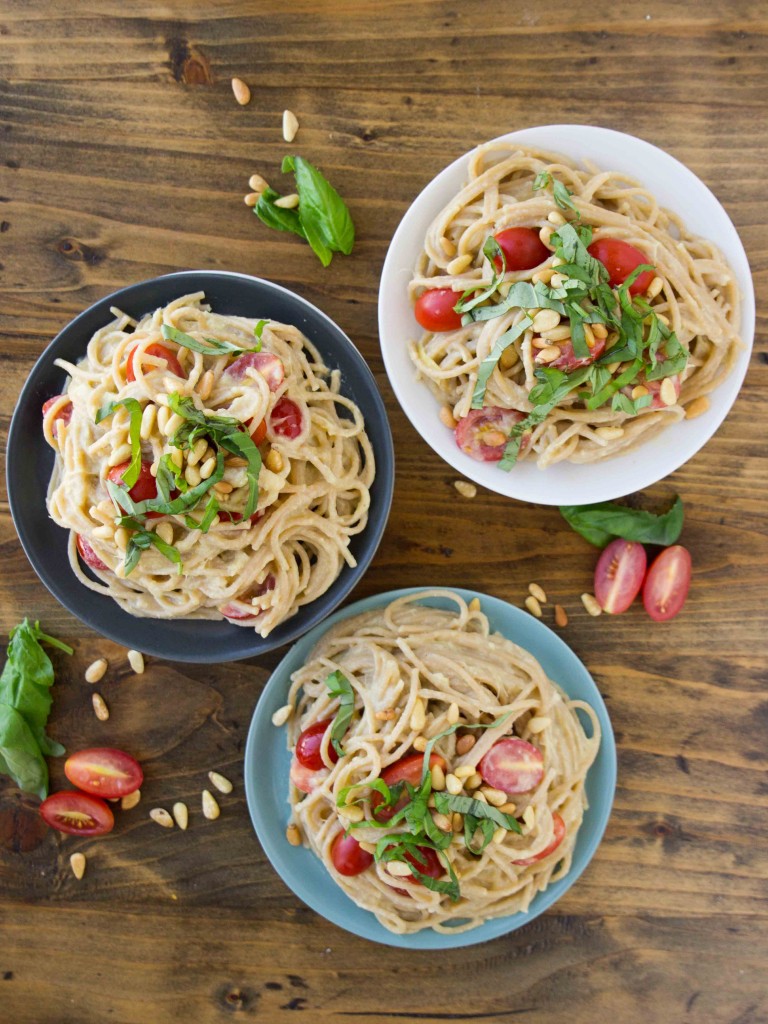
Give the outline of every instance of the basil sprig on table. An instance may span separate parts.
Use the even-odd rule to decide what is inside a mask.
[[[10,776],[22,791],[35,794],[44,799],[48,792],[48,770],[45,756],[59,756],[66,751],[63,746],[46,735],[45,729],[52,704],[51,689],[54,682],[53,667],[47,654],[41,646],[42,641],[71,655],[74,651],[68,645],[42,632],[39,622],[32,623],[27,618],[10,632],[6,663],[0,676],[0,773]]]
[[[163,324],[161,330],[163,338],[174,342],[193,351],[206,355],[216,356],[221,355],[261,351],[261,344],[260,335],[257,335],[257,344],[251,348],[223,340],[208,338],[203,342],[199,342],[188,334],[168,324]],[[259,321],[261,327],[268,321]]]
[[[286,209],[275,205],[275,201],[281,197],[271,188],[264,189],[253,211],[268,227],[296,234],[307,241],[324,266],[329,266],[335,251],[347,255],[351,252],[355,238],[354,225],[347,206],[322,173],[308,161],[298,156],[286,156],[282,163],[282,172],[294,172],[299,203],[297,209]]]
[[[684,515],[682,500],[677,495],[672,506],[666,513],[658,514],[609,502],[577,506],[560,506],[560,512],[572,528],[592,544],[601,548],[617,537],[632,541],[667,546],[676,543],[682,530]]]

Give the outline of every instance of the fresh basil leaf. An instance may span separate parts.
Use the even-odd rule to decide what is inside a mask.
[[[179,575],[183,570],[183,563],[179,552],[176,547],[165,542],[152,531],[137,529],[131,535],[128,542],[124,564],[124,570],[126,578],[135,569],[143,551],[148,550],[150,546],[156,547],[161,554],[170,561],[177,565]]]
[[[0,771],[10,776],[22,791],[34,794],[43,799],[47,796],[48,786],[48,769],[40,747],[24,717],[13,707],[0,702]]]
[[[260,351],[260,345],[256,347],[245,347],[226,341],[206,338],[204,342],[200,342],[178,329],[168,324],[162,324],[161,333],[164,339],[172,341],[191,350],[207,355],[218,355]]]
[[[353,715],[355,699],[354,691],[347,677],[341,671],[337,670],[326,677],[325,683],[330,695],[339,698],[339,708],[334,718],[331,728],[330,741],[339,756],[345,756],[341,741],[346,732]]]
[[[262,346],[262,337],[264,328],[271,321],[264,319],[260,319],[254,327],[253,333],[257,340],[257,347],[254,351],[260,351]]]
[[[559,208],[564,210],[568,209],[578,214],[577,208],[571,198],[573,194],[561,181],[553,178],[553,196],[556,204]]]
[[[141,440],[140,435],[142,415],[142,407],[135,398],[126,398],[119,401],[111,402],[100,409],[95,420],[97,424],[114,413],[118,407],[125,407],[130,415],[129,438],[131,446],[131,460],[129,466],[122,475],[122,479],[128,489],[132,488],[138,479],[141,469]]]
[[[634,400],[622,392],[618,392],[612,396],[611,407],[613,411],[624,413],[630,416],[635,416],[644,408],[651,404],[652,398],[650,394],[644,395]]]
[[[530,309],[547,308],[553,309],[562,315],[566,312],[562,302],[553,297],[553,290],[541,282],[534,285],[524,281],[520,281],[513,284],[504,300],[497,305],[475,308],[466,313],[463,319],[468,323],[475,322],[480,322],[496,318],[516,308]]]
[[[497,827],[502,827],[510,831],[521,834],[521,827],[513,816],[503,812],[491,805],[468,796],[458,795],[453,795],[443,792],[435,793],[435,802],[437,810],[445,814],[455,812],[463,814],[470,814],[480,821],[487,819]]]
[[[398,784],[400,787],[395,796],[394,793],[396,786],[390,787],[380,777],[367,782],[351,784],[342,788],[337,797],[336,806],[343,806],[347,804],[349,794],[356,789],[364,788],[378,792],[383,798],[383,804],[378,805],[387,807],[392,806],[397,802],[403,787],[402,784]],[[366,798],[362,796],[361,800]]]
[[[596,547],[603,547],[611,540],[617,537],[632,541],[667,546],[676,543],[682,530],[684,517],[683,503],[678,495],[669,510],[661,515],[609,502],[578,506],[560,506],[560,512],[573,529]]]
[[[491,266],[492,276],[490,284],[478,292],[474,287],[465,291],[454,307],[454,311],[462,314],[468,312],[490,297],[496,290],[503,279],[506,271],[506,256],[493,235],[489,235],[483,246],[483,253]],[[497,270],[496,260],[500,260],[500,266]]]
[[[642,360],[638,358],[625,370],[618,376],[614,378],[597,393],[587,400],[586,405],[587,409],[592,410],[596,409],[603,405],[611,399],[614,394],[635,381],[642,369]]]
[[[202,520],[198,523],[189,515],[185,515],[185,523],[189,529],[198,530],[205,535],[209,530],[212,523],[219,510],[219,504],[216,498],[212,496],[207,503]]]
[[[334,252],[341,252],[347,255],[351,252],[355,237],[354,225],[347,206],[327,179],[313,164],[299,156],[285,156],[282,165],[283,172],[293,171],[295,178],[299,202],[297,217],[302,232],[325,267],[330,263]],[[257,211],[261,201],[256,206]]]
[[[646,379],[650,381],[662,379],[682,372],[688,364],[688,353],[679,341],[674,332],[670,332],[669,336],[664,340],[663,345],[665,358],[662,362],[657,362],[646,372]]]
[[[471,408],[480,410],[483,406],[487,383],[503,352],[533,324],[532,319],[526,315],[515,325],[502,334],[497,340],[488,356],[482,361],[479,368],[476,382],[472,397]]]
[[[541,171],[536,176],[533,183],[532,188],[533,191],[537,191],[548,186],[552,182],[553,178],[550,172],[546,171]]]
[[[306,240],[306,234],[301,224],[297,210],[284,208],[275,206],[275,200],[280,198],[280,194],[268,187],[262,193],[253,209],[255,213],[266,226],[278,230],[291,232]]]

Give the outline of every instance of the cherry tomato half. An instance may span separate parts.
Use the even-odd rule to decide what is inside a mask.
[[[596,338],[594,345],[590,350],[588,356],[581,358],[575,356],[572,341],[556,342],[562,354],[548,365],[566,372],[591,364],[602,354],[605,348],[606,339]]]
[[[384,769],[381,775],[382,780],[391,788],[398,782],[406,782],[416,787],[420,784],[423,770],[424,758],[422,754],[418,753],[405,757]],[[372,791],[370,800],[371,809],[378,821],[389,821],[408,801],[407,791],[403,793],[395,806],[382,808],[377,813],[377,809],[384,799],[378,792]],[[429,763],[430,769],[436,765],[445,768],[446,761],[439,755],[434,753],[430,755]]]
[[[255,427],[252,431],[250,435],[253,441],[257,446],[261,444],[266,435],[267,429],[266,419],[262,419]],[[254,426],[252,420],[249,425],[249,429]]]
[[[432,332],[443,332],[455,330],[461,327],[461,315],[453,309],[460,299],[460,293],[456,292],[449,288],[428,289],[420,295],[415,304],[414,311],[415,318],[421,327]]]
[[[312,770],[318,770],[326,767],[321,755],[321,745],[326,732],[332,723],[331,719],[313,723],[299,735],[295,749],[295,756],[302,765]],[[329,744],[328,753],[330,760],[335,763],[339,755],[333,746]]]
[[[93,569],[104,571],[108,571],[108,566],[100,559],[87,539],[81,535],[77,535],[76,544],[78,552],[81,558],[86,565]]]
[[[643,588],[643,603],[648,614],[656,621],[668,621],[677,615],[683,607],[689,590],[692,566],[690,553],[682,545],[674,545],[663,550],[654,561],[648,571]]]
[[[299,406],[289,398],[283,396],[276,403],[269,416],[269,427],[274,435],[292,440],[300,436],[303,428],[303,419],[302,412]]]
[[[496,742],[478,763],[478,770],[486,784],[509,794],[527,793],[539,784],[544,774],[542,752],[528,742],[516,737],[504,737]]]
[[[404,859],[411,864],[422,874],[435,879],[439,878],[446,872],[435,850],[430,847],[416,847],[415,851],[405,853]],[[393,890],[406,897],[411,895],[409,891],[398,886],[404,883],[410,885],[423,885],[422,880],[413,876],[408,876],[398,879],[399,885],[393,886]]]
[[[70,782],[84,792],[108,799],[118,798],[133,792],[139,788],[143,781],[143,772],[138,762],[130,755],[120,750],[112,748],[91,748],[79,751],[67,758],[64,767],[65,774]]]
[[[513,861],[513,865],[526,866],[539,861],[547,857],[559,847],[565,837],[566,829],[563,819],[557,812],[553,812],[553,838],[546,848],[536,855],[531,857]]]
[[[642,544],[618,538],[608,544],[601,553],[595,569],[594,582],[594,591],[596,599],[603,610],[610,614],[621,614],[629,608],[637,596],[643,583],[647,564],[646,552]]]
[[[537,229],[530,227],[511,227],[498,232],[494,237],[504,254],[507,271],[521,271],[535,268],[545,261],[552,253],[542,242]],[[495,256],[494,263],[497,271],[501,271],[501,260]]]
[[[353,835],[345,835],[342,831],[334,840],[331,847],[331,859],[334,866],[339,873],[345,876],[354,876],[360,874],[372,865],[375,857],[362,848]]]
[[[609,282],[612,287],[617,287],[622,284],[639,265],[646,264],[650,262],[644,253],[623,240],[612,238],[601,238],[591,243],[588,247],[588,252],[605,266],[609,276]],[[643,271],[629,289],[631,295],[643,294],[648,288],[655,275],[653,271]]]
[[[157,494],[157,487],[155,479],[151,473],[149,462],[142,461],[140,473],[135,483],[128,492],[131,499],[137,503],[146,500],[155,498]],[[108,476],[109,480],[119,485],[123,483],[123,475],[130,465],[129,461],[109,469]]]
[[[269,574],[263,582],[232,602],[226,604],[218,609],[225,618],[233,620],[242,620],[255,619],[262,613],[261,609],[257,610],[250,602],[252,598],[261,596],[275,588],[276,580],[274,575]],[[227,513],[233,522],[242,520],[242,515],[238,513]],[[262,512],[256,512],[250,517],[252,522],[257,518],[261,518]]]
[[[245,377],[247,368],[253,368],[266,380],[269,390],[273,392],[277,391],[284,379],[284,368],[282,362],[275,354],[268,352],[247,352],[236,359],[226,370],[226,374],[236,380],[240,381]]]
[[[53,438],[57,437],[58,422],[61,421],[65,425],[69,423],[72,415],[72,404],[69,402],[56,413],[51,428]],[[57,395],[45,401],[42,407],[42,413],[44,417],[48,410],[63,396]]]
[[[292,761],[289,774],[290,780],[297,789],[307,794],[311,793],[326,779],[329,773],[327,769],[314,771],[301,765],[295,757]]]
[[[46,799],[40,806],[40,814],[48,825],[65,833],[81,835],[100,835],[110,832],[114,825],[114,816],[108,804],[103,800],[87,794],[75,791],[59,791]]]
[[[455,429],[456,442],[461,450],[477,461],[493,462],[501,460],[510,432],[514,425],[526,417],[520,411],[493,406],[487,406],[482,409],[472,410],[459,421]],[[527,445],[530,437],[523,435],[521,449]]]
[[[142,353],[165,361],[167,365],[167,372],[184,379],[185,375],[174,351],[159,343],[152,343],[146,347]],[[126,366],[126,381],[131,382],[136,380],[134,361],[137,345],[129,350]],[[148,364],[144,373],[157,369],[154,365]]]

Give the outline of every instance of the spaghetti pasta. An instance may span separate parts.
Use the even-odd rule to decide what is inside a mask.
[[[600,746],[600,726],[594,711],[585,702],[569,700],[532,655],[489,627],[487,616],[450,591],[429,591],[401,597],[388,606],[338,623],[318,642],[305,666],[292,675],[288,744],[293,753],[290,794],[292,822],[344,892],[393,932],[408,933],[429,927],[441,932],[467,930],[488,919],[526,910],[535,894],[568,872],[586,804],[584,778]],[[437,597],[452,610],[429,606]]]
[[[341,393],[339,371],[329,371],[316,348],[295,326],[213,313],[198,293],[181,297],[137,322],[115,309],[115,320],[95,333],[81,362],[56,361],[70,375],[64,394],[46,402],[43,432],[57,454],[48,494],[48,511],[56,523],[70,531],[69,553],[73,571],[83,585],[114,599],[130,614],[141,617],[226,619],[267,636],[275,627],[326,591],[346,564],[355,565],[349,541],[366,526],[375,461],[360,409]],[[80,567],[81,558],[98,579],[97,583]]]
[[[685,416],[687,408],[714,389],[729,374],[740,347],[738,287],[733,273],[713,242],[690,235],[674,212],[660,208],[652,194],[622,174],[580,166],[564,157],[506,142],[481,145],[470,159],[467,184],[432,221],[408,291],[417,308],[446,289],[443,326],[419,319],[428,330],[408,348],[418,374],[457,423],[456,442],[471,457],[510,469],[518,459],[534,459],[541,469],[563,460],[585,464],[626,452]]]

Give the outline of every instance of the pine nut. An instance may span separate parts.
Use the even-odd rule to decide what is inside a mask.
[[[202,480],[206,480],[211,476],[215,469],[217,464],[217,459],[215,455],[207,459],[200,467],[200,476]]]
[[[337,808],[337,812],[339,816],[342,816],[351,822],[359,822],[363,820],[364,816],[364,812],[362,807],[356,804],[352,804]]]
[[[649,394],[648,388],[642,385],[638,385],[632,388],[631,397],[633,401],[634,401]]]
[[[91,663],[85,671],[85,680],[89,683],[96,683],[102,679],[108,667],[108,663],[106,659],[100,658]]]
[[[128,651],[127,657],[132,670],[137,674],[143,674],[145,670],[145,664],[143,654],[136,650],[132,649]]]
[[[214,378],[212,371],[208,370],[201,375],[196,388],[197,392],[202,401],[206,402],[213,390]]]
[[[396,711],[392,708],[385,709],[376,711],[374,717],[380,721],[393,721],[397,716]]]
[[[247,207],[252,208],[256,206],[260,198],[261,193],[256,192],[247,193],[244,197],[244,202]]]
[[[501,844],[507,836],[508,832],[504,827],[498,827],[494,832],[492,838],[492,842],[495,844]]]
[[[451,831],[452,829],[451,819],[448,815],[440,813],[436,813],[432,815],[435,824],[441,831]]]
[[[554,616],[556,625],[561,628],[566,627],[568,623],[568,616],[563,606],[556,604],[554,610]]]
[[[158,537],[167,544],[172,544],[174,539],[173,524],[166,520],[156,526],[155,532]]]
[[[428,798],[427,804],[428,808],[432,809],[432,810],[436,809],[436,802],[434,794],[430,794]]]
[[[479,612],[481,608],[480,600],[476,596],[469,601],[468,607],[469,612]]]
[[[387,863],[386,869],[389,874],[397,878],[402,878],[410,876],[412,873],[407,862],[401,861],[391,861]]]
[[[464,787],[467,791],[476,790],[481,786],[483,782],[482,775],[477,772],[465,780]]]
[[[646,298],[650,301],[659,295],[663,288],[664,282],[662,278],[656,275],[651,281],[646,291]]]
[[[547,218],[550,223],[558,227],[564,225],[566,221],[565,217],[558,211],[553,210],[548,214]]]
[[[583,327],[586,343],[589,349],[593,349],[596,343],[595,335],[590,324],[585,321],[582,326]]]
[[[439,414],[439,418],[443,425],[452,430],[457,426],[457,422],[455,419],[449,406],[445,405],[441,407]]]
[[[446,778],[443,770],[441,766],[436,764],[431,767],[431,786],[434,791],[443,791],[446,787]]]
[[[608,335],[608,331],[605,325],[601,323],[593,323],[591,327],[593,335],[598,339],[605,339]]]
[[[132,455],[131,444],[125,443],[112,452],[108,459],[108,466],[112,468],[130,460]]]
[[[92,696],[92,703],[95,715],[99,721],[106,721],[109,717],[109,710],[103,697],[98,693],[94,693]]]
[[[516,805],[512,802],[508,802],[497,808],[503,813],[511,815],[515,815],[514,814],[516,810]]]
[[[473,798],[483,803],[488,803],[487,799],[482,791],[477,792],[473,793]]]
[[[546,593],[541,586],[536,583],[529,583],[529,593],[541,604],[545,604],[547,601],[547,597]]]
[[[710,405],[709,399],[705,396],[699,396],[687,405],[685,411],[685,419],[694,419],[703,414],[709,409]]]
[[[661,399],[665,406],[671,406],[677,403],[678,394],[674,384],[671,378],[667,377],[662,381],[659,393]]]
[[[459,708],[457,702],[452,702],[449,706],[447,713],[447,720],[450,725],[456,724],[459,719]]]
[[[421,752],[425,752],[428,740],[422,735],[416,737],[413,742],[413,746],[416,751]]]
[[[607,366],[609,373],[614,374],[618,370],[621,365],[619,361],[611,363]]]
[[[460,757],[469,752],[476,743],[476,737],[471,734],[466,734],[460,737],[459,737],[456,743],[456,752]]]
[[[595,432],[597,436],[604,440],[615,440],[621,438],[624,434],[624,428],[617,426],[611,426],[605,425],[596,428]]]
[[[548,347],[549,343],[548,339],[538,336],[534,336],[531,341],[532,348],[537,349],[543,349]]]
[[[462,781],[454,773],[449,773],[445,778],[445,787],[448,793],[452,795],[459,795],[463,788]]]
[[[85,855],[80,852],[75,852],[70,857],[70,864],[73,875],[78,881],[82,879],[84,875],[86,866],[86,860]]]
[[[534,716],[528,721],[527,728],[531,734],[537,734],[550,727],[552,723],[550,718],[546,716]]]
[[[295,209],[299,204],[299,198],[298,194],[294,193],[281,197],[274,201],[275,206],[286,209]]]
[[[537,618],[542,618],[542,610],[539,601],[530,594],[525,600],[525,607]]]
[[[514,344],[509,344],[503,351],[499,360],[499,365],[502,370],[510,369],[513,366],[519,361],[519,354]]]
[[[184,418],[176,413],[173,413],[168,420],[165,425],[163,432],[168,438],[174,435],[184,422]]]
[[[149,817],[158,824],[165,828],[172,829],[174,826],[174,821],[168,811],[163,808],[154,808],[149,811]]]
[[[548,225],[541,228],[539,233],[539,237],[541,241],[545,246],[550,247],[550,243],[551,237],[553,233],[553,227]]]
[[[274,473],[280,473],[284,467],[284,461],[280,452],[274,448],[271,447],[265,458],[265,464],[270,471]]]
[[[540,350],[536,357],[536,361],[542,363],[549,363],[553,362],[559,358],[561,354],[561,350],[557,345],[552,345]]]
[[[450,259],[456,255],[457,249],[455,244],[451,240],[444,236],[440,240],[441,247],[446,257]]]
[[[302,839],[300,830],[296,824],[292,823],[287,826],[285,835],[288,843],[296,848],[302,844]]]
[[[457,779],[464,780],[474,775],[476,770],[473,765],[460,765],[455,768],[453,773]]]
[[[507,802],[507,797],[504,791],[491,787],[484,787],[480,790],[485,796],[488,803],[493,806],[500,807]]]
[[[208,789],[202,790],[202,809],[205,818],[209,820],[216,820],[220,814],[220,809],[218,803]]]
[[[523,821],[529,830],[532,829],[535,823],[535,812],[533,806],[529,805],[525,809],[522,814]]]
[[[261,193],[269,187],[268,182],[259,174],[256,173],[251,175],[248,181],[248,185],[254,192]]]
[[[475,497],[477,493],[477,489],[475,485],[467,481],[461,480],[454,481],[454,486],[458,493],[464,497],[470,499]]]
[[[550,286],[553,288],[560,288],[566,279],[562,274],[556,272],[551,275],[550,281]]]
[[[129,533],[127,529],[123,527],[120,527],[116,529],[114,536],[115,545],[122,552],[126,551],[129,538]]]
[[[187,466],[195,466],[201,461],[207,450],[208,446],[208,442],[206,438],[200,438],[195,443],[191,451],[188,452],[187,457]]]
[[[533,284],[540,283],[548,283],[552,278],[554,271],[551,266],[533,274],[531,280]]]
[[[359,841],[360,847],[366,852],[372,855],[376,853],[376,844],[368,843],[363,841]]]
[[[446,271],[449,275],[458,275],[464,272],[471,264],[473,259],[472,254],[466,253],[456,257],[447,264]]]
[[[220,792],[224,794],[230,794],[233,790],[233,784],[229,779],[217,772],[213,771],[208,771],[208,777],[213,786]]]
[[[165,427],[171,415],[170,409],[167,406],[161,405],[157,408],[156,419],[158,428],[161,433],[165,434]]]
[[[421,732],[426,724],[426,709],[424,703],[420,698],[416,698],[409,722],[411,730],[415,732]]]
[[[581,596],[581,600],[584,607],[591,616],[596,617],[602,613],[602,609],[593,595],[588,593],[583,593]]]
[[[188,822],[189,818],[187,805],[183,802],[180,801],[173,804],[172,811],[173,817],[180,830],[186,830],[188,826]]]
[[[158,408],[154,403],[150,402],[145,407],[142,414],[140,433],[141,440],[147,440],[150,436],[156,420]]]
[[[292,111],[287,109],[283,111],[282,126],[282,132],[284,140],[289,143],[293,141],[299,129],[299,123],[297,118]]]
[[[121,809],[125,811],[137,806],[141,799],[141,791],[137,789],[131,793],[124,795],[121,799]]]
[[[453,812],[451,818],[451,827],[453,832],[457,834],[463,832],[464,826],[464,822],[463,815],[458,812]]]
[[[560,323],[560,315],[555,309],[544,308],[534,315],[532,326],[534,331],[540,334],[555,329]]]
[[[248,104],[251,98],[251,92],[249,86],[241,79],[236,77],[231,80],[231,85],[234,96],[239,105],[244,106]]]
[[[563,325],[556,327],[545,332],[545,337],[548,342],[557,342],[567,340],[570,338],[571,334],[570,324],[563,324]]]
[[[201,483],[201,477],[199,469],[193,465],[187,465],[184,472],[184,476],[190,487],[194,487]]]
[[[291,716],[293,712],[293,706],[290,704],[286,704],[273,713],[272,718],[272,724],[277,727],[279,727],[285,724]]]
[[[225,495],[231,493],[234,489],[232,484],[226,481],[222,480],[213,485],[213,490],[220,494]]]

